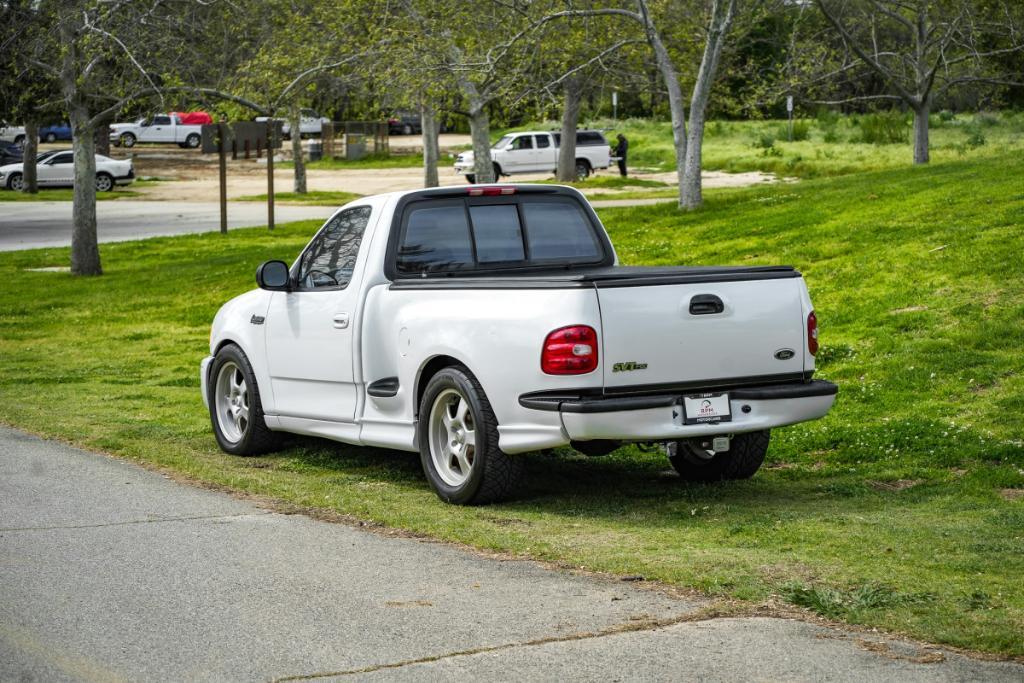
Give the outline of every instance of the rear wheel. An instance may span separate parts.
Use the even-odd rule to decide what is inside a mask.
[[[475,174],[466,174],[466,179],[469,184],[475,184],[476,182],[476,178]]]
[[[708,482],[726,480],[748,479],[754,475],[763,463],[770,442],[770,430],[759,431],[735,435],[731,440],[729,450],[716,453],[703,447],[700,439],[673,442],[669,443],[669,461],[684,480],[695,482]]]
[[[589,177],[591,172],[590,165],[584,160],[577,160],[575,164],[575,174],[578,181],[584,180]]]
[[[262,454],[277,449],[281,437],[266,426],[259,392],[253,370],[247,358],[238,346],[229,343],[219,351],[211,364],[208,401],[212,425],[218,445],[227,453],[246,456]]]
[[[503,499],[516,489],[524,473],[523,459],[503,453],[498,446],[497,422],[488,400],[477,380],[463,368],[449,367],[440,371],[430,379],[421,401],[417,429],[422,466],[429,482],[439,497],[446,502],[462,505],[484,504]]]
[[[45,142],[49,143],[53,143],[57,140],[57,136],[53,132],[49,132],[45,137]]]
[[[413,133],[413,128],[410,124],[405,124],[402,128],[402,134],[405,135],[412,135]]]
[[[185,145],[189,148],[194,149],[199,147],[201,143],[201,135],[194,133],[187,135],[185,142]]]
[[[96,174],[95,188],[97,192],[104,192],[111,191],[114,186],[114,182],[112,176],[104,172]]]
[[[23,175],[19,173],[13,173],[8,177],[7,184],[7,189],[15,191],[22,191],[24,187],[24,182]]]

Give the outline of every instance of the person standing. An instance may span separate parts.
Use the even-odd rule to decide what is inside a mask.
[[[618,143],[614,150],[614,154],[618,159],[617,163],[622,177],[627,177],[627,161],[628,141],[626,137],[621,133],[617,135]]]

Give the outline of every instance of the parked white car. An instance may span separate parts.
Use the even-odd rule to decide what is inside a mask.
[[[144,118],[132,123],[115,123],[110,126],[110,142],[116,145],[131,148],[138,142],[176,144],[182,147],[197,149],[201,143],[201,125],[195,124],[182,124],[178,115],[166,114],[159,114],[149,118]]]
[[[300,137],[320,137],[322,134],[322,128],[324,123],[330,123],[332,119],[321,116],[316,112],[312,110],[305,109],[300,112]],[[285,138],[289,138],[291,134],[290,121],[286,119],[281,119],[282,123],[281,133]],[[255,121],[267,121],[269,117],[256,117]]]
[[[4,121],[0,127],[0,141],[10,142],[23,147],[25,140],[25,130],[23,126],[17,126],[11,125]]]
[[[558,150],[561,134],[548,132],[523,132],[504,135],[492,146],[491,153],[496,178],[523,173],[555,173],[557,169]],[[610,148],[601,131],[581,130],[577,132],[575,169],[577,179],[586,179],[594,170],[607,168],[610,163]],[[456,174],[465,175],[470,184],[475,182],[474,165],[474,152],[469,151],[458,154],[454,167]]]
[[[45,152],[37,156],[37,183],[39,187],[74,187],[73,151],[68,150]],[[96,190],[101,192],[110,191],[117,185],[127,185],[134,181],[135,175],[132,162],[128,160],[115,160],[97,153],[96,158]],[[19,192],[23,187],[23,163],[17,163],[0,167],[0,187]]]
[[[801,274],[790,267],[622,267],[594,211],[576,189],[549,185],[474,185],[363,197],[341,208],[327,221],[292,264],[267,260],[255,272],[259,287],[224,304],[213,321],[209,356],[201,362],[201,385],[217,441],[228,454],[253,455],[275,449],[279,431],[325,437],[352,444],[419,452],[428,481],[443,500],[464,505],[497,500],[513,491],[525,465],[522,453],[566,445],[596,456],[624,442],[661,442],[684,479],[705,481],[751,477],[764,461],[771,429],[823,417],[832,406],[838,387],[812,378],[818,342],[816,318]]]

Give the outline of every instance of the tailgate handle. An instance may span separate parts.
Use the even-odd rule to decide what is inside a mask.
[[[722,301],[718,296],[711,294],[699,294],[692,297],[689,304],[689,311],[691,315],[701,315],[722,313],[724,310],[724,305]]]

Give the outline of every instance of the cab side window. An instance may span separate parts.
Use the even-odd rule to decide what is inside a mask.
[[[513,149],[518,150],[533,149],[533,140],[532,136],[525,135],[527,136],[521,136],[517,138],[513,141]]]
[[[334,289],[343,289],[349,284],[353,272],[362,238],[373,208],[365,206],[346,210],[338,214],[320,231],[300,258],[297,279],[299,288],[303,290]]]
[[[157,125],[170,125],[171,121],[169,116],[155,116],[152,121],[152,125],[156,126]]]

